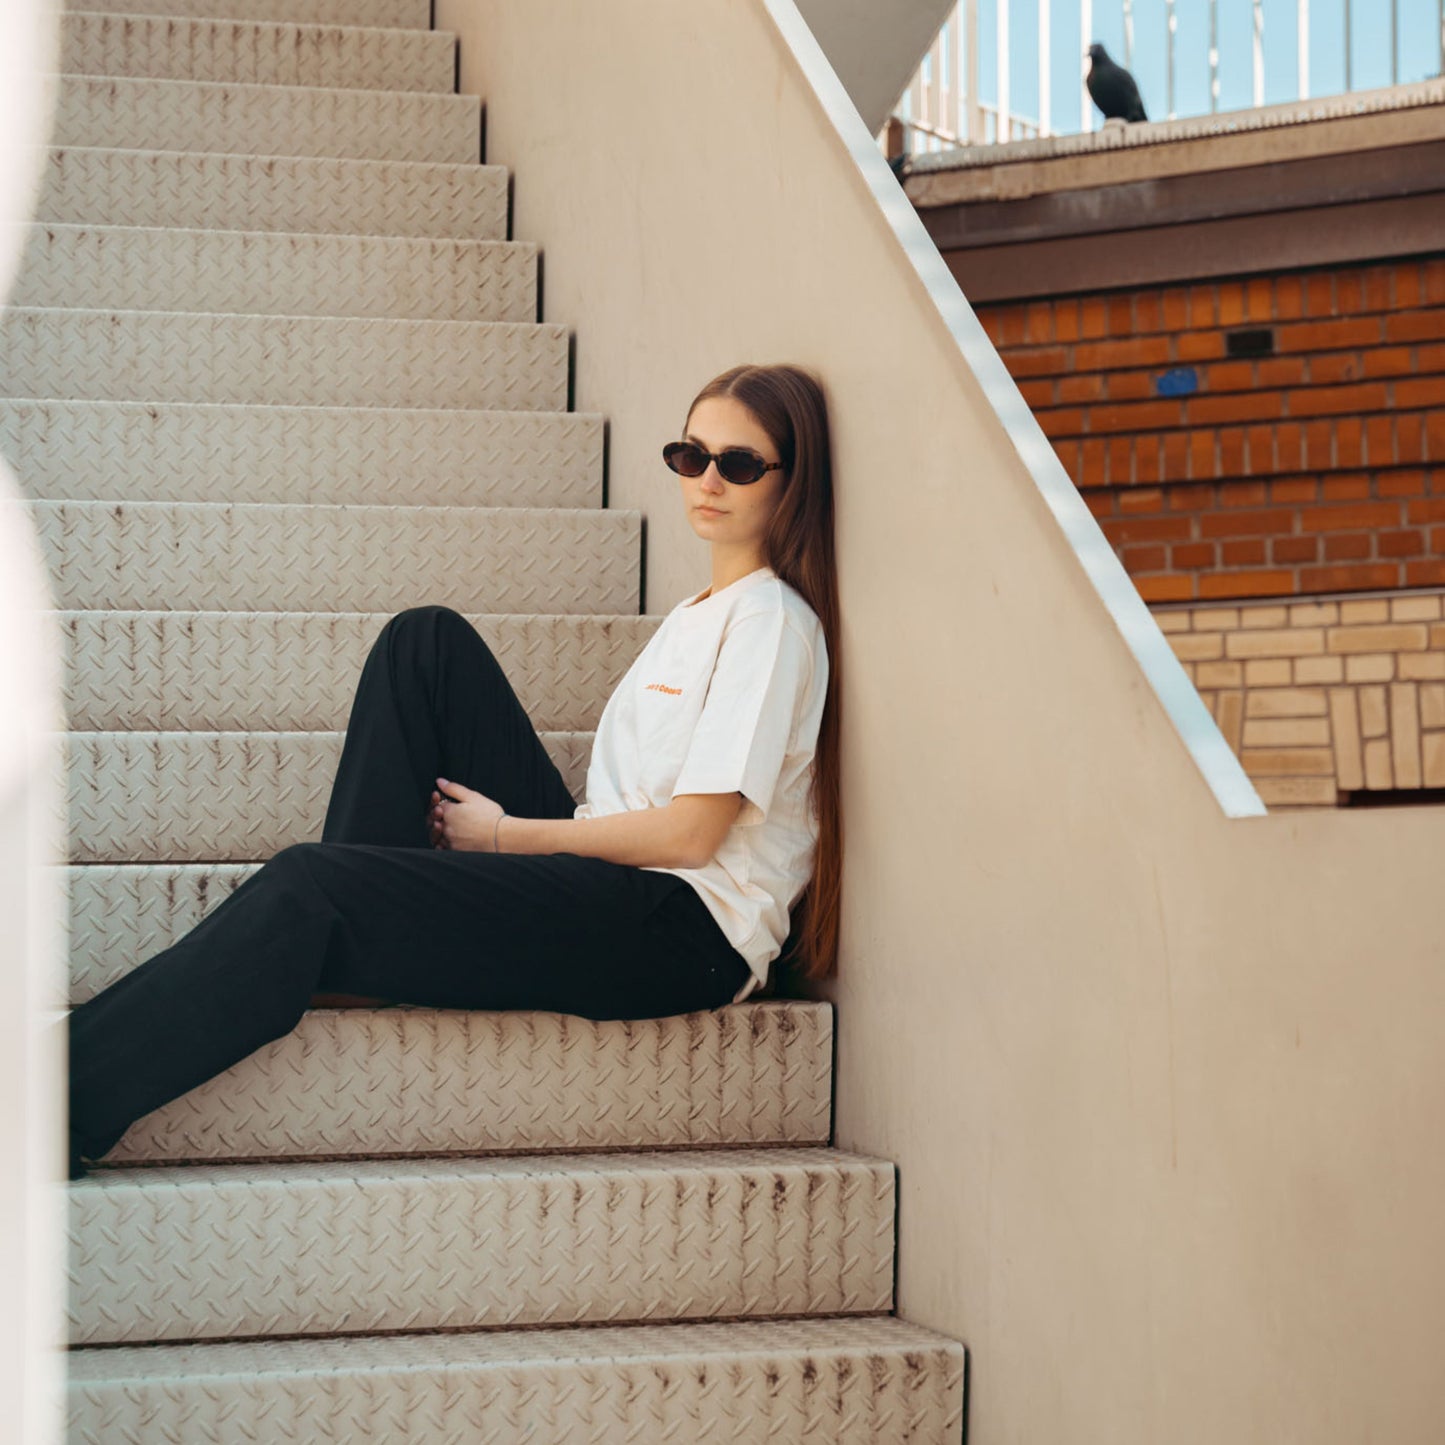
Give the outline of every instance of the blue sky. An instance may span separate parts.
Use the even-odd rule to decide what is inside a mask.
[[[1078,130],[1083,53],[1091,39],[1101,41],[1118,63],[1124,64],[1123,7],[1119,0],[1093,0],[1093,35],[1081,37],[1079,0],[1051,0],[1051,99],[1054,131]],[[979,0],[981,93],[985,103],[998,99],[995,66],[998,5],[1009,3],[1010,65],[1010,110],[1034,118],[1038,112],[1038,0]],[[1209,112],[1209,9],[1207,0],[1177,0],[1175,110],[1179,116]],[[1133,69],[1150,119],[1163,119],[1167,113],[1166,69],[1167,41],[1165,0],[1133,0]],[[1252,106],[1251,0],[1217,0],[1220,65],[1220,111]],[[1390,0],[1352,0],[1351,90],[1390,85]],[[1297,0],[1264,0],[1264,102],[1268,104],[1297,99]],[[1310,95],[1338,94],[1345,89],[1344,0],[1310,0]],[[1402,84],[1439,74],[1438,0],[1398,0],[1398,79]]]

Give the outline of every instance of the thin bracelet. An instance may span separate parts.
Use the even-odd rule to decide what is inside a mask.
[[[498,839],[500,823],[503,817],[508,816],[504,811],[499,814],[494,826],[494,853],[499,852],[499,848]]]

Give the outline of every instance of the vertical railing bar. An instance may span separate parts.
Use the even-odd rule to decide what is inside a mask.
[[[1309,0],[1297,0],[1297,72],[1299,99],[1309,99]]]
[[[968,135],[969,144],[981,144],[984,139],[984,128],[980,97],[979,33],[978,0],[965,0],[966,12]]]
[[[1051,134],[1051,0],[1038,0],[1039,56],[1039,135]]]
[[[1091,99],[1084,81],[1085,72],[1081,58],[1080,81],[1081,106],[1080,119],[1080,131],[1087,132],[1093,128],[1093,112]],[[1092,0],[1080,0],[1080,11],[1082,51],[1086,51],[1088,46],[1092,41]],[[1445,0],[1440,1],[1445,5]]]
[[[1053,67],[1053,0],[1039,0],[1039,136],[1048,136],[1053,133],[1053,97],[1049,92],[1053,87],[1052,75]]]
[[[1262,0],[1253,0],[1252,9],[1252,104],[1257,108],[1262,106],[1264,101],[1263,7]]]
[[[1175,116],[1175,42],[1177,26],[1176,0],[1166,0],[1166,117],[1172,120]]]
[[[1219,76],[1218,25],[1217,0],[1209,0],[1209,61],[1210,83],[1210,107],[1211,113],[1217,112],[1219,96]]]
[[[1010,120],[1009,70],[1008,60],[1009,0],[997,0],[998,127],[996,139],[1006,141],[1011,135]]]
[[[1351,12],[1351,0],[1344,0],[1343,11],[1344,33],[1344,63],[1345,67],[1344,82],[1344,91],[1349,92],[1352,88],[1352,65],[1351,42],[1352,33]]]
[[[1398,0],[1391,0],[1390,11],[1391,85],[1398,84],[1398,62],[1399,58],[1398,39]]]
[[[931,51],[931,63],[930,67],[931,87],[929,124],[936,129],[941,129],[944,116],[942,101],[943,80],[942,75],[942,30],[940,29]]]
[[[1132,0],[1122,0],[1122,14],[1124,34],[1124,69],[1132,69],[1133,61],[1133,15]]]
[[[950,17],[951,36],[950,57],[950,84],[953,97],[953,109],[951,124],[954,134],[964,141],[968,138],[968,127],[963,88],[962,53],[963,40],[961,7],[956,3]]]

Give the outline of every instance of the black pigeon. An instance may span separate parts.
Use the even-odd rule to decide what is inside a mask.
[[[1136,82],[1130,72],[1112,61],[1101,43],[1092,43],[1087,53],[1092,63],[1086,78],[1087,89],[1106,119],[1121,118],[1127,121],[1143,121],[1147,119]]]

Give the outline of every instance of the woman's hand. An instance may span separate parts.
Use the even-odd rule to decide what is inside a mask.
[[[433,847],[467,851],[491,852],[498,819],[505,813],[500,804],[483,794],[442,778],[437,778],[438,790],[433,791],[428,823]]]

